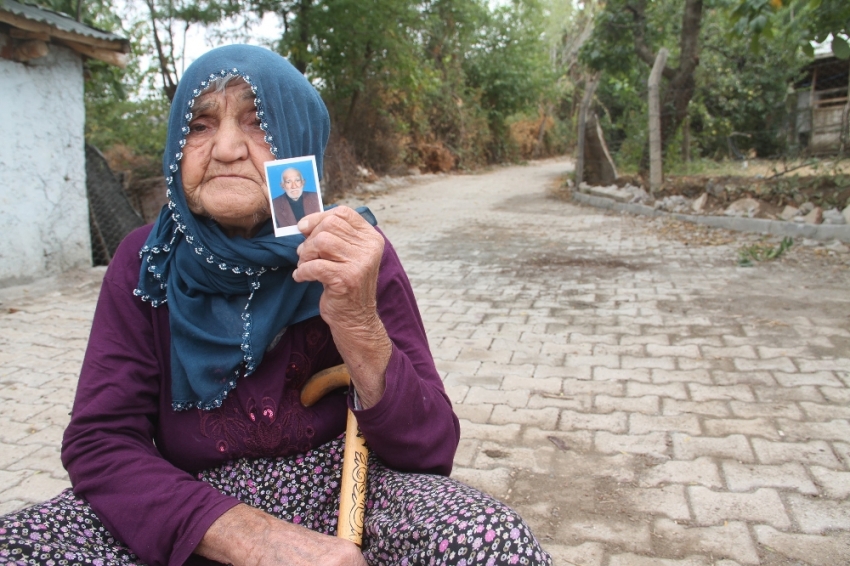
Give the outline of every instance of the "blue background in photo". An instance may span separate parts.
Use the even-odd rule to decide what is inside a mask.
[[[301,174],[305,182],[303,190],[306,192],[317,192],[317,188],[315,185],[313,165],[312,161],[306,161],[272,166],[268,170],[272,199],[280,196],[284,193],[281,185],[281,176],[286,169],[293,168],[297,169]]]

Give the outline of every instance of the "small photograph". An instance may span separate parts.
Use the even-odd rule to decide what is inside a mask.
[[[265,169],[276,237],[300,234],[296,223],[306,215],[324,211],[321,195],[315,157],[312,155],[266,162]]]

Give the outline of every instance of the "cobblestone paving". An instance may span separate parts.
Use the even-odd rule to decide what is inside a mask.
[[[693,245],[660,234],[658,220],[607,213],[548,198],[547,191],[568,168],[568,162],[548,161],[476,175],[431,178],[368,197],[367,201],[400,254],[414,286],[436,360],[462,423],[462,438],[453,475],[506,501],[521,512],[559,564],[591,566],[834,565],[850,563],[850,271],[841,267],[798,261],[737,268],[737,244]],[[0,513],[52,496],[69,484],[57,458],[102,270],[73,274],[69,280],[0,291]]]

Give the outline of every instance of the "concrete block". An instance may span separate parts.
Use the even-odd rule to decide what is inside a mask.
[[[605,395],[597,395],[594,402],[595,409],[601,412],[618,411],[622,411],[628,413],[641,413],[653,415],[658,414],[660,406],[658,397],[651,395],[640,397],[613,397]]]
[[[673,370],[677,369],[676,358],[668,356],[664,357],[654,357],[650,358],[630,356],[623,356],[620,358],[621,368],[626,369],[646,368],[655,369]]]
[[[780,436],[778,433],[775,425],[771,419],[764,418],[748,419],[716,419],[704,418],[703,425],[706,436],[727,436],[731,434],[743,434],[747,436],[760,436],[772,440],[780,440]]]
[[[752,389],[747,385],[737,385],[715,386],[693,383],[688,385],[688,389],[692,400],[698,402],[713,400],[730,400],[745,401],[749,402],[754,401],[754,395]]]
[[[738,358],[757,359],[758,357],[756,350],[752,346],[746,345],[741,346],[723,347],[704,346],[700,348],[703,357],[711,359],[733,359]]]
[[[685,414],[668,416],[646,415],[638,413],[633,413],[629,415],[629,427],[628,429],[631,434],[645,434],[649,432],[680,432],[695,436],[701,435],[701,429],[699,419],[694,415],[689,415]]]
[[[643,435],[619,435],[607,432],[601,431],[596,433],[594,441],[596,450],[603,453],[614,453],[619,452],[636,454],[663,455],[667,454],[667,435],[660,432],[656,432]]]
[[[663,545],[670,548],[678,554],[685,554],[693,552],[704,552],[716,558],[728,558],[743,564],[756,565],[760,564],[759,555],[748,530],[746,523],[735,521],[729,521],[720,526],[698,527],[689,527],[677,524],[674,520],[659,518],[654,523],[653,531]]]
[[[623,554],[614,554],[608,562],[609,566],[712,566],[713,562],[708,556],[691,556],[681,559],[670,559],[660,558],[656,556],[644,556],[631,553],[625,553]]]
[[[672,433],[672,447],[674,458],[678,460],[684,460],[693,459],[704,456],[723,458],[729,458],[744,462],[754,462],[754,456],[746,437],[742,435],[730,435],[726,437],[695,437],[680,433]]]
[[[835,530],[850,531],[850,505],[845,501],[837,501],[800,495],[792,493],[788,495],[787,501],[791,515],[804,533],[815,534],[823,534]],[[782,526],[772,525],[781,530]]]
[[[617,412],[604,414],[592,413],[581,413],[574,411],[562,410],[557,429],[567,431],[578,429],[597,430],[604,430],[612,432],[625,432],[627,429],[627,415],[622,412]]]
[[[818,386],[805,385],[792,387],[780,386],[753,386],[756,398],[760,402],[792,403],[802,401],[806,401],[818,403],[823,403],[825,399]]]
[[[810,373],[788,373],[777,371],[772,373],[779,384],[785,387],[793,388],[805,386],[817,386],[840,387],[844,385],[832,371],[822,371]]]
[[[850,472],[838,471],[819,466],[812,466],[808,469],[817,483],[822,489],[825,496],[832,499],[843,500],[850,496]]]
[[[813,441],[800,443],[784,442],[774,442],[754,437],[751,442],[759,462],[766,464],[783,464],[789,462],[798,462],[805,465],[819,465],[833,469],[842,469],[843,465],[835,456],[829,444],[823,441]]]
[[[740,520],[748,522],[767,523],[779,529],[786,529],[791,526],[791,522],[786,512],[783,503],[775,489],[761,488],[752,493],[739,493],[717,492],[701,486],[690,486],[688,490],[692,508],[698,525],[717,525],[732,520]]]
[[[489,422],[493,409],[493,405],[484,403],[480,404],[466,404],[454,403],[453,409],[458,418],[470,421],[470,422],[483,424]]]
[[[703,357],[699,347],[695,345],[667,345],[647,344],[646,349],[648,354],[653,357],[678,357],[699,358]]]
[[[767,371],[738,372],[732,371],[716,370],[712,372],[714,382],[718,385],[734,385],[739,384],[762,385],[768,387],[777,385],[777,383],[771,372]]]
[[[4,490],[0,496],[0,500],[7,501],[14,499],[24,501],[30,504],[41,502],[52,498],[58,495],[64,490],[71,487],[69,479],[57,479],[45,472],[37,472],[35,473],[30,473],[16,485]]]
[[[645,383],[634,381],[627,382],[627,396],[632,398],[650,395],[685,400],[689,399],[683,383],[666,383],[662,384],[652,383]]]
[[[460,420],[461,434],[461,438],[482,440],[505,441],[518,439],[521,429],[520,425],[516,424],[504,425],[496,425],[476,423],[463,419]]]
[[[850,406],[842,406],[805,402],[801,402],[800,405],[810,420],[825,421],[836,419],[850,419]]]
[[[824,399],[820,400],[821,402],[825,399],[827,401],[831,403],[844,404],[850,404],[850,389],[843,386],[837,387],[820,387],[816,389],[822,394]]]
[[[712,458],[701,457],[693,460],[684,461],[680,460],[671,460],[645,469],[640,476],[639,485],[649,487],[667,484],[701,485],[710,488],[720,488],[722,484],[717,465]]]
[[[709,384],[713,383],[712,377],[710,373],[707,369],[692,369],[687,371],[677,370],[651,369],[651,382],[656,384],[679,383],[698,383]]]
[[[763,487],[771,487],[794,490],[800,493],[811,495],[818,495],[818,490],[809,478],[804,467],[800,463],[793,462],[777,465],[743,464],[737,461],[727,460],[722,463],[722,468],[728,488],[734,492],[746,492]]]
[[[466,399],[466,404],[488,404],[497,405],[501,404],[516,408],[523,408],[527,406],[529,398],[532,393],[528,390],[496,390],[474,386],[472,386],[467,394]]]
[[[850,533],[832,533],[828,535],[816,535],[782,532],[768,525],[757,525],[752,527],[759,545],[768,547],[774,552],[785,556],[795,561],[813,566],[835,566],[839,564],[846,564],[850,555]]]
[[[789,358],[753,359],[738,357],[733,359],[735,368],[741,371],[758,371],[762,370],[775,371],[790,373],[796,372],[797,368]],[[802,371],[814,371],[812,370],[801,370]]]
[[[564,379],[569,379],[590,380],[592,377],[592,368],[589,366],[575,367],[559,366],[537,365],[533,373],[533,378],[543,378],[552,377]]]
[[[558,529],[558,540],[569,541],[596,541],[616,545],[634,552],[641,552],[646,553],[650,552],[652,547],[650,530],[647,524],[633,522],[612,517],[608,518],[600,516],[597,520],[586,520],[565,521]]]
[[[586,542],[575,546],[553,543],[547,543],[543,545],[545,550],[549,553],[553,561],[553,566],[603,566],[603,559],[605,555],[604,547],[601,543],[593,542]]]
[[[673,519],[688,521],[691,517],[686,498],[684,486],[675,484],[656,488],[631,488],[624,490],[623,496],[635,510],[642,514],[646,514],[654,516],[666,516]]]
[[[557,393],[561,391],[563,380],[559,378],[541,378],[527,377],[509,376],[504,378],[501,385],[501,389],[506,391],[513,390],[527,390],[535,392]]]
[[[650,370],[647,368],[639,368],[621,369],[602,367],[592,367],[592,379],[599,381],[633,381],[650,382]]]
[[[803,422],[787,419],[776,419],[778,428],[784,433],[784,437],[789,441],[830,440],[840,441],[850,439],[850,424],[847,420],[841,419],[835,419],[828,422]]]
[[[625,393],[626,385],[623,381],[615,380],[610,381],[606,380],[593,380],[567,379],[563,381],[562,390],[568,395],[575,395],[579,394],[596,395],[623,396]]]
[[[496,425],[504,425],[514,423],[521,425],[529,425],[546,430],[555,430],[559,415],[559,410],[555,408],[533,409],[517,409],[503,405],[496,405],[493,410],[489,420],[490,423]]]
[[[739,417],[748,419],[762,417],[782,417],[800,420],[803,416],[797,404],[789,403],[750,403],[739,401],[730,401],[729,405],[734,415]]]
[[[694,414],[718,417],[728,417],[731,413],[726,402],[712,401],[699,403],[691,401],[682,401],[674,399],[666,398],[662,400],[662,415],[669,415]]]

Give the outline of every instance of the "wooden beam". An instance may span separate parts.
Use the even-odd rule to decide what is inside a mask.
[[[22,30],[30,32],[47,34],[52,37],[75,42],[105,50],[125,53],[129,53],[129,42],[120,40],[107,40],[88,36],[58,29],[52,26],[39,22],[35,22],[0,9],[0,22],[6,23]]]
[[[105,62],[121,68],[125,68],[129,58],[128,54],[94,47],[73,41],[58,39],[58,43],[62,44],[85,56]]]
[[[46,33],[41,33],[22,30],[15,28],[11,28],[9,31],[9,36],[15,39],[40,40],[40,41],[49,42],[50,40],[50,35]]]

